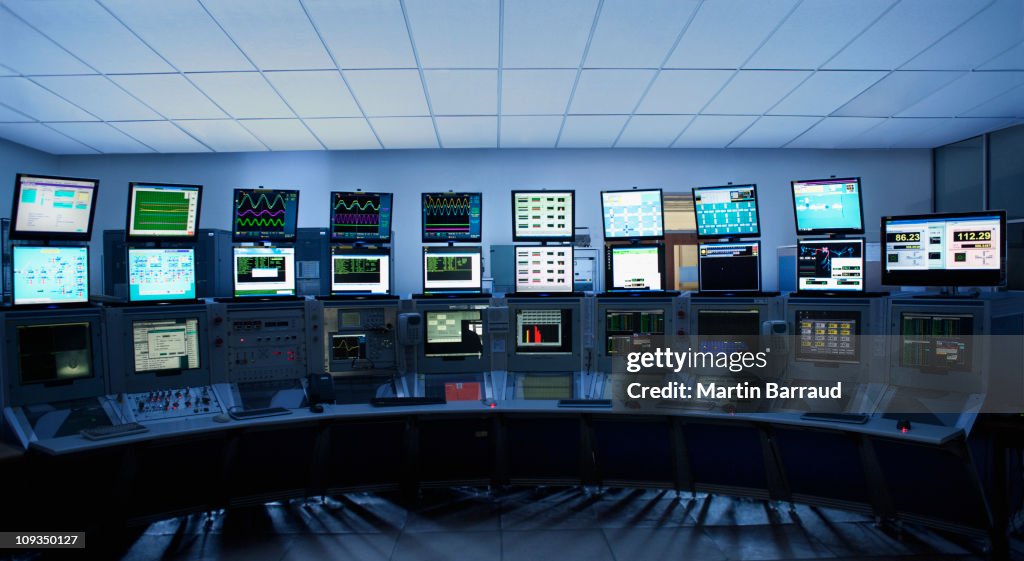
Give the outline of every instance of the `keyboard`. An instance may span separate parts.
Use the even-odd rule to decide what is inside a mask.
[[[239,410],[229,410],[228,414],[232,419],[239,420],[267,417],[286,415],[291,414],[291,411],[282,407],[269,407],[262,408]]]
[[[132,422],[122,424],[84,429],[79,432],[86,440],[103,440],[123,436],[148,432],[148,428],[138,423]]]
[[[443,405],[447,403],[446,399],[442,397],[394,397],[376,398],[371,399],[370,404],[375,407],[396,407],[409,406],[432,405]]]
[[[869,421],[869,416],[866,414],[841,413],[803,413],[800,418],[806,420],[845,423],[850,424],[863,424]]]
[[[563,399],[558,401],[558,407],[571,408],[612,408],[612,399]]]

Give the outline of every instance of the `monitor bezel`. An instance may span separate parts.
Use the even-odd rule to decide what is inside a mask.
[[[867,276],[867,254],[866,256],[867,244],[866,239],[862,238],[840,238],[838,239],[812,239],[802,240],[798,239],[796,249],[796,285],[797,291],[802,293],[825,294],[856,294],[866,292]],[[861,267],[862,273],[860,289],[845,289],[827,288],[823,289],[805,288],[800,288],[800,276],[799,269],[800,247],[810,245],[824,245],[831,244],[852,243],[860,243],[861,249]]]
[[[513,273],[516,277],[514,281],[515,291],[518,294],[550,294],[554,295],[565,294],[570,294],[574,292],[574,269],[575,261],[574,246],[570,245],[558,246],[538,246],[516,245],[513,248]],[[544,251],[566,250],[569,252],[570,270],[570,283],[566,290],[555,291],[549,290],[521,290],[519,282],[518,274],[515,274],[516,266],[516,252],[520,249],[536,249]]]
[[[605,261],[605,291],[609,293],[634,293],[657,292],[667,291],[666,251],[664,243],[640,243],[636,244],[630,244],[610,245],[606,246]],[[617,248],[629,249],[646,248],[654,247],[658,249],[658,259],[660,271],[661,283],[661,289],[640,289],[616,288],[613,286],[614,280],[614,260],[612,256]]]
[[[331,191],[329,196],[328,217],[328,225],[330,241],[339,244],[364,242],[381,243],[390,243],[392,230],[394,223],[394,193],[390,192],[343,191]],[[386,195],[390,197],[389,223],[388,234],[384,237],[376,236],[352,238],[342,238],[336,237],[334,233],[333,212],[334,199],[336,195],[372,195],[381,196]]]
[[[331,266],[327,273],[332,276],[329,283],[331,296],[366,295],[391,295],[393,290],[392,281],[392,263],[390,249],[386,248],[364,247],[353,247],[342,245],[332,245],[329,252],[329,258]],[[351,291],[339,291],[334,289],[333,276],[333,263],[335,255],[383,255],[388,261],[387,290],[383,292]]]
[[[197,300],[198,290],[198,283],[196,265],[196,249],[193,247],[140,247],[126,246],[126,271],[128,278],[126,283],[128,291],[128,300],[133,303],[157,304],[168,303],[193,302]],[[154,299],[132,299],[131,268],[130,270],[131,256],[132,251],[158,251],[162,252],[179,251],[186,250],[192,252],[193,292],[196,294],[192,297],[170,298],[166,297]]]
[[[232,206],[231,232],[233,243],[268,243],[272,244],[293,243],[297,240],[297,236],[300,198],[301,192],[299,189],[264,188],[240,188],[236,187],[233,191]],[[237,202],[239,192],[294,192],[296,197],[295,227],[290,236],[278,238],[262,238],[256,239],[248,237],[239,237],[237,230]]]
[[[16,176],[10,217],[9,240],[27,240],[91,241],[96,208],[98,202],[100,179],[69,177],[43,174],[17,173]],[[44,231],[22,231],[17,228],[20,197],[22,190],[22,178],[33,178],[72,181],[92,182],[93,195],[90,208],[86,232],[78,233]]]
[[[535,189],[533,190],[523,189],[511,191],[511,206],[512,220],[511,225],[513,242],[571,242],[575,240],[576,214],[575,210],[576,196],[576,191],[573,189]],[[516,224],[516,217],[515,204],[516,196],[520,194],[534,194],[551,195],[561,193],[568,193],[571,199],[570,210],[570,215],[572,231],[568,236],[524,236],[518,235]]]
[[[758,192],[756,183],[743,183],[726,185],[693,187],[691,190],[691,197],[694,211],[695,225],[698,240],[739,240],[747,238],[758,238],[761,236],[760,221],[761,215]],[[749,187],[753,189],[755,206],[756,224],[756,231],[734,235],[702,234],[696,200],[698,191],[720,189],[729,189],[742,188]]]
[[[13,245],[11,249],[11,278],[12,282],[11,291],[11,304],[13,308],[23,309],[42,308],[46,308],[81,307],[89,304],[91,296],[91,254],[89,245],[75,246],[62,245],[56,246],[47,245],[43,246],[35,245]],[[87,267],[86,274],[86,299],[72,302],[26,303],[19,304],[16,290],[17,286],[15,274],[15,255],[20,249],[85,249]]]
[[[291,246],[280,247],[274,246],[270,247],[260,246],[236,246],[232,248],[232,294],[235,299],[252,299],[282,297],[293,297],[298,295],[298,284],[296,276],[296,255],[295,248]],[[293,286],[291,294],[239,294],[236,269],[237,265],[237,254],[239,250],[248,250],[251,249],[269,249],[290,250],[292,257],[292,274]]]
[[[129,183],[125,232],[126,241],[159,241],[163,239],[170,239],[176,241],[194,241],[198,239],[201,218],[203,185],[195,184],[181,184],[136,181]],[[132,223],[134,194],[137,187],[151,187],[195,188],[197,192],[196,219],[193,235],[176,235],[172,234],[144,235],[132,234]]]
[[[428,289],[426,285],[426,270],[427,256],[432,253],[460,253],[475,254],[479,256],[479,263],[482,269],[483,263],[483,257],[482,246],[477,245],[475,246],[423,246],[421,268],[421,285],[423,289],[423,294],[464,294],[468,296],[477,296],[483,294],[483,271],[480,272],[480,281],[475,291],[463,288],[449,289]]]
[[[478,243],[482,242],[483,228],[483,192],[455,191],[433,191],[421,193],[421,210],[420,214],[421,224],[421,239],[422,243]],[[460,196],[462,195],[475,195],[479,196],[480,206],[480,233],[476,236],[463,239],[434,239],[428,238],[425,228],[425,212],[424,205],[426,196]]]
[[[756,294],[762,291],[762,250],[760,240],[750,240],[748,241],[713,241],[698,244],[698,292],[710,294]],[[700,248],[713,245],[753,245],[757,246],[757,288],[752,290],[727,290],[705,289],[701,281],[703,273],[702,266],[703,260],[700,256]]]
[[[865,231],[864,210],[864,204],[861,177],[848,177],[846,178],[833,178],[794,180],[790,182],[791,186],[792,203],[794,212],[794,225],[797,236],[806,235],[863,235]],[[852,182],[854,180],[857,184],[858,206],[860,221],[860,228],[811,228],[801,229],[799,223],[799,215],[796,208],[796,193],[795,188],[798,183],[819,183],[826,182],[837,183]]]
[[[663,240],[665,236],[665,217],[664,193],[662,188],[631,188],[633,189],[605,190],[600,191],[601,207],[602,231],[603,239],[611,241],[634,240],[644,241],[651,240]],[[627,193],[652,192],[654,191],[658,192],[660,205],[660,218],[661,234],[652,236],[609,236],[605,219],[605,203],[604,198],[605,194]]]

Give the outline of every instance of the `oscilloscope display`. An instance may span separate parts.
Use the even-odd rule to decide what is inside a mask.
[[[251,242],[266,241],[285,242],[294,241],[296,234],[299,190],[251,189],[234,189],[234,200],[233,239],[236,242]]]
[[[482,207],[482,193],[423,193],[422,198],[422,242],[439,242],[458,241],[473,242],[481,240]]]
[[[332,241],[365,241],[386,242],[390,241],[392,206],[392,193],[335,192],[331,193],[330,223]]]

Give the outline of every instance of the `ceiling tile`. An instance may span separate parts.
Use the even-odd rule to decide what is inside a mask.
[[[500,143],[501,148],[554,148],[562,125],[563,116],[503,116],[501,120]]]
[[[979,69],[986,70],[1024,70],[1024,42],[1016,46],[1009,49],[983,64]]]
[[[17,72],[5,66],[0,65],[0,76],[17,76],[18,74]],[[0,13],[4,13],[1,10]]]
[[[57,45],[6,10],[0,8],[0,37],[3,37],[4,48],[0,50],[0,62],[22,74],[77,74],[92,73],[93,70]]]
[[[262,70],[280,69],[285,70],[327,69],[335,67],[307,16],[300,2],[286,2],[271,0],[203,0],[203,5],[251,60]]]
[[[981,134],[1011,126],[1015,124],[1014,120],[1003,118],[952,118],[942,125],[934,128],[922,134],[922,141],[927,141],[929,147],[936,147],[973,137]]]
[[[785,147],[790,148],[836,148],[853,137],[860,134],[869,129],[878,125],[887,119],[882,118],[862,117],[829,117],[822,120],[816,125],[798,137]]]
[[[574,68],[579,67],[594,21],[598,0],[575,0],[568,2],[551,2],[547,0],[519,0],[504,3],[503,38],[503,68]]]
[[[0,101],[11,108],[40,121],[94,121],[98,119],[25,78],[15,77],[0,78]]]
[[[958,116],[978,106],[980,101],[986,101],[1024,83],[1024,72],[972,72],[966,74],[897,115],[904,117],[949,117]]]
[[[0,124],[0,137],[39,150],[53,154],[96,154],[96,151],[42,124],[36,123],[11,123],[9,124]]]
[[[819,71],[815,73],[768,112],[773,115],[812,115],[827,116],[888,74],[883,71]]]
[[[497,111],[497,70],[426,70],[424,74],[434,115],[495,115]]]
[[[502,113],[507,115],[522,114],[561,114],[565,112],[576,77],[577,71],[569,69],[539,70],[503,70],[502,75]]]
[[[997,0],[995,3],[943,38],[905,65],[903,69],[973,69],[1024,40],[1024,3],[1019,0]]]
[[[745,71],[738,73],[704,109],[707,113],[730,114],[763,114],[811,74],[806,71]]]
[[[638,108],[637,113],[660,114],[691,114],[699,112],[716,94],[735,72],[730,70],[662,70],[657,77]]]
[[[1024,117],[1024,86],[1020,86],[998,96],[977,106],[962,114],[962,116],[969,117]]]
[[[324,71],[266,72],[264,75],[295,112],[301,117],[354,117],[362,115],[339,71],[334,70]]]
[[[84,123],[50,123],[51,128],[104,153],[149,153],[154,151],[106,123],[94,122]]]
[[[400,2],[396,0],[353,0],[342,2],[335,0],[305,0],[304,3],[329,49],[342,69],[373,68],[415,68],[416,64]]]
[[[558,148],[607,148],[613,146],[628,118],[624,115],[576,115],[567,117],[558,142]]]
[[[588,69],[581,72],[569,111],[575,114],[583,114],[632,113],[656,71],[652,70],[604,69]]]
[[[177,74],[166,74],[164,75],[135,75],[113,76],[109,77],[143,102],[167,118],[174,119],[211,119],[222,118],[226,116],[215,104],[183,77]]]
[[[160,116],[131,96],[105,77],[101,76],[61,76],[57,77],[35,77],[33,81],[104,120],[148,120],[159,119]]]
[[[860,94],[833,114],[839,116],[891,116],[907,108],[961,76],[962,72],[921,71],[923,72],[893,72]]]
[[[928,142],[922,142],[923,134],[938,126],[942,126],[947,119],[937,118],[891,118],[872,128],[839,143],[840,148],[905,148],[928,147]]]
[[[824,67],[830,69],[896,69],[982,8],[984,2],[957,0],[903,0],[827,63]]]
[[[240,120],[239,123],[271,149],[276,151],[297,150],[322,150],[323,146],[303,124],[299,119],[253,119],[251,120]]]
[[[376,118],[370,119],[372,125],[385,149],[401,149],[438,148],[437,137],[431,118],[427,117],[393,117],[389,118]]]
[[[436,121],[443,148],[495,148],[497,144],[497,117],[491,116],[478,116],[476,117],[437,117]]]
[[[732,148],[780,148],[808,129],[821,119],[818,117],[782,116],[763,116],[747,129],[727,147]]]
[[[189,79],[233,118],[285,118],[294,116],[282,99],[258,72],[247,72],[245,73],[205,73],[188,75]]]
[[[133,121],[131,122],[112,122],[111,125],[132,137],[160,152],[169,153],[210,152],[208,149],[169,121]]]
[[[230,120],[178,120],[178,124],[201,142],[218,152],[267,151],[266,147],[236,121]]]
[[[693,0],[604,0],[585,63],[586,67],[625,68],[631,67],[654,68],[660,67],[668,55],[680,33],[690,19],[700,2]]]
[[[165,72],[173,70],[170,66],[100,5],[94,2],[43,2],[27,0],[7,0],[5,5],[40,31],[93,67],[104,73]]]
[[[429,115],[429,113],[418,70],[387,70],[359,71],[346,71],[344,74],[356,98],[363,108],[367,116],[408,116]]]
[[[0,122],[31,122],[33,119],[21,113],[0,104]]]
[[[682,39],[665,65],[672,68],[738,68],[747,60],[796,4],[796,0],[761,0],[754,2],[743,0],[718,0],[702,4]]]
[[[477,0],[470,2],[463,0],[406,0],[405,5],[421,66],[425,68],[494,68],[498,66],[499,20],[499,0]]]
[[[365,118],[330,118],[328,119],[306,119],[306,124],[327,148],[331,150],[381,149],[381,146]]]
[[[690,115],[634,115],[630,119],[615,145],[618,148],[668,148],[694,117]]]
[[[674,148],[723,148],[731,142],[758,118],[753,116],[732,116],[700,115],[695,117],[693,121],[676,141],[673,145]]]

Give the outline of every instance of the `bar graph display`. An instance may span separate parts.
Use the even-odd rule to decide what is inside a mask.
[[[359,241],[389,242],[392,225],[392,213],[393,197],[391,193],[337,192],[331,192],[330,224],[332,241],[344,242]]]
[[[299,200],[299,190],[253,189],[235,189],[234,196],[233,241],[238,242],[258,242],[262,241],[279,242],[290,242],[295,240],[297,225],[297,215]]]
[[[16,178],[10,235],[11,239],[58,239],[88,241],[90,237],[99,182],[95,180],[17,174]]]
[[[422,193],[422,242],[475,242],[481,240],[482,214],[482,193]]]
[[[197,234],[202,185],[180,185],[131,183],[129,194],[128,227],[127,234],[129,238],[194,238]]]
[[[568,309],[517,309],[516,314],[516,352],[521,354],[542,353],[555,353],[566,354],[572,352],[572,311]]]

